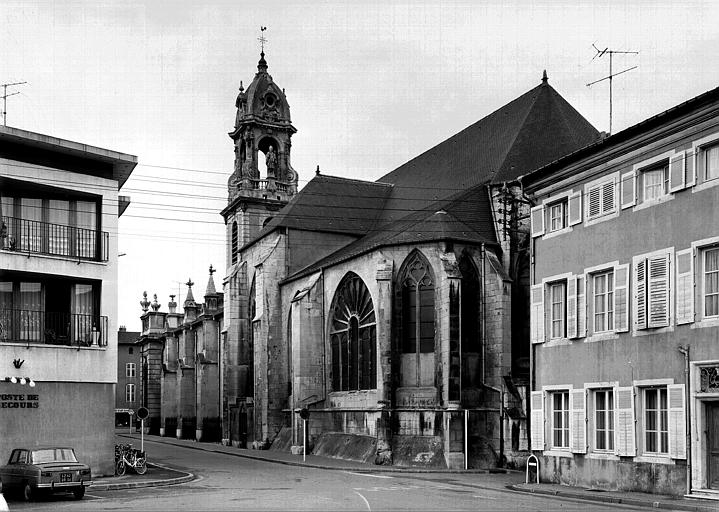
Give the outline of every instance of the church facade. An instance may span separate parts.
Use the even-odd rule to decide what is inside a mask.
[[[295,133],[285,92],[271,78],[263,51],[255,77],[247,89],[240,87],[234,130],[235,169],[228,181],[228,205],[222,212],[227,228],[227,275],[224,281],[224,340],[222,346],[222,438],[225,443],[241,447],[292,449],[302,445],[304,436],[314,453],[386,464],[459,468],[518,464],[528,448],[527,426],[529,371],[529,208],[518,177],[600,139],[599,133],[550,86],[545,74],[540,85],[374,182],[316,174],[301,191],[297,190],[298,174],[290,164],[291,137]]]

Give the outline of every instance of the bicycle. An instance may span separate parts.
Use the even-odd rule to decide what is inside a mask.
[[[131,468],[139,475],[145,474],[147,470],[146,457],[146,452],[132,448],[132,444],[121,444],[115,446],[115,471],[118,476],[123,476],[126,472],[127,467]]]

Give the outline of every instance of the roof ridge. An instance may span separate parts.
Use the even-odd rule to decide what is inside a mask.
[[[320,178],[328,178],[334,180],[349,182],[360,183],[367,185],[379,185],[385,187],[393,187],[394,185],[390,183],[383,182],[377,181],[371,181],[363,180],[355,178],[348,178],[341,176],[330,175],[322,174],[317,174],[312,180]]]

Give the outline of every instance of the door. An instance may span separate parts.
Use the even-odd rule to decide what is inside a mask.
[[[707,480],[709,488],[719,490],[719,403],[715,403],[707,404],[706,408],[707,412],[707,452],[708,459],[707,463],[708,471],[708,476]]]

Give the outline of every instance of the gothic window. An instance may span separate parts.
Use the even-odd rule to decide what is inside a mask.
[[[435,327],[434,322],[434,285],[432,276],[429,269],[429,265],[423,257],[417,252],[412,255],[401,278],[402,296],[402,352],[406,354],[415,353],[430,353],[434,352]]]
[[[237,263],[238,247],[238,229],[237,222],[233,220],[231,231],[231,263],[233,264]]]
[[[355,274],[349,273],[341,282],[336,292],[332,312],[330,332],[332,363],[332,378],[333,390],[338,391],[369,389],[376,389],[376,320],[371,296],[363,281]]]
[[[461,287],[461,347],[463,368],[462,379],[462,388],[479,387],[481,378],[481,359],[482,353],[480,332],[480,286],[478,274],[474,264],[468,255],[464,255],[459,261],[459,268],[462,276]]]

